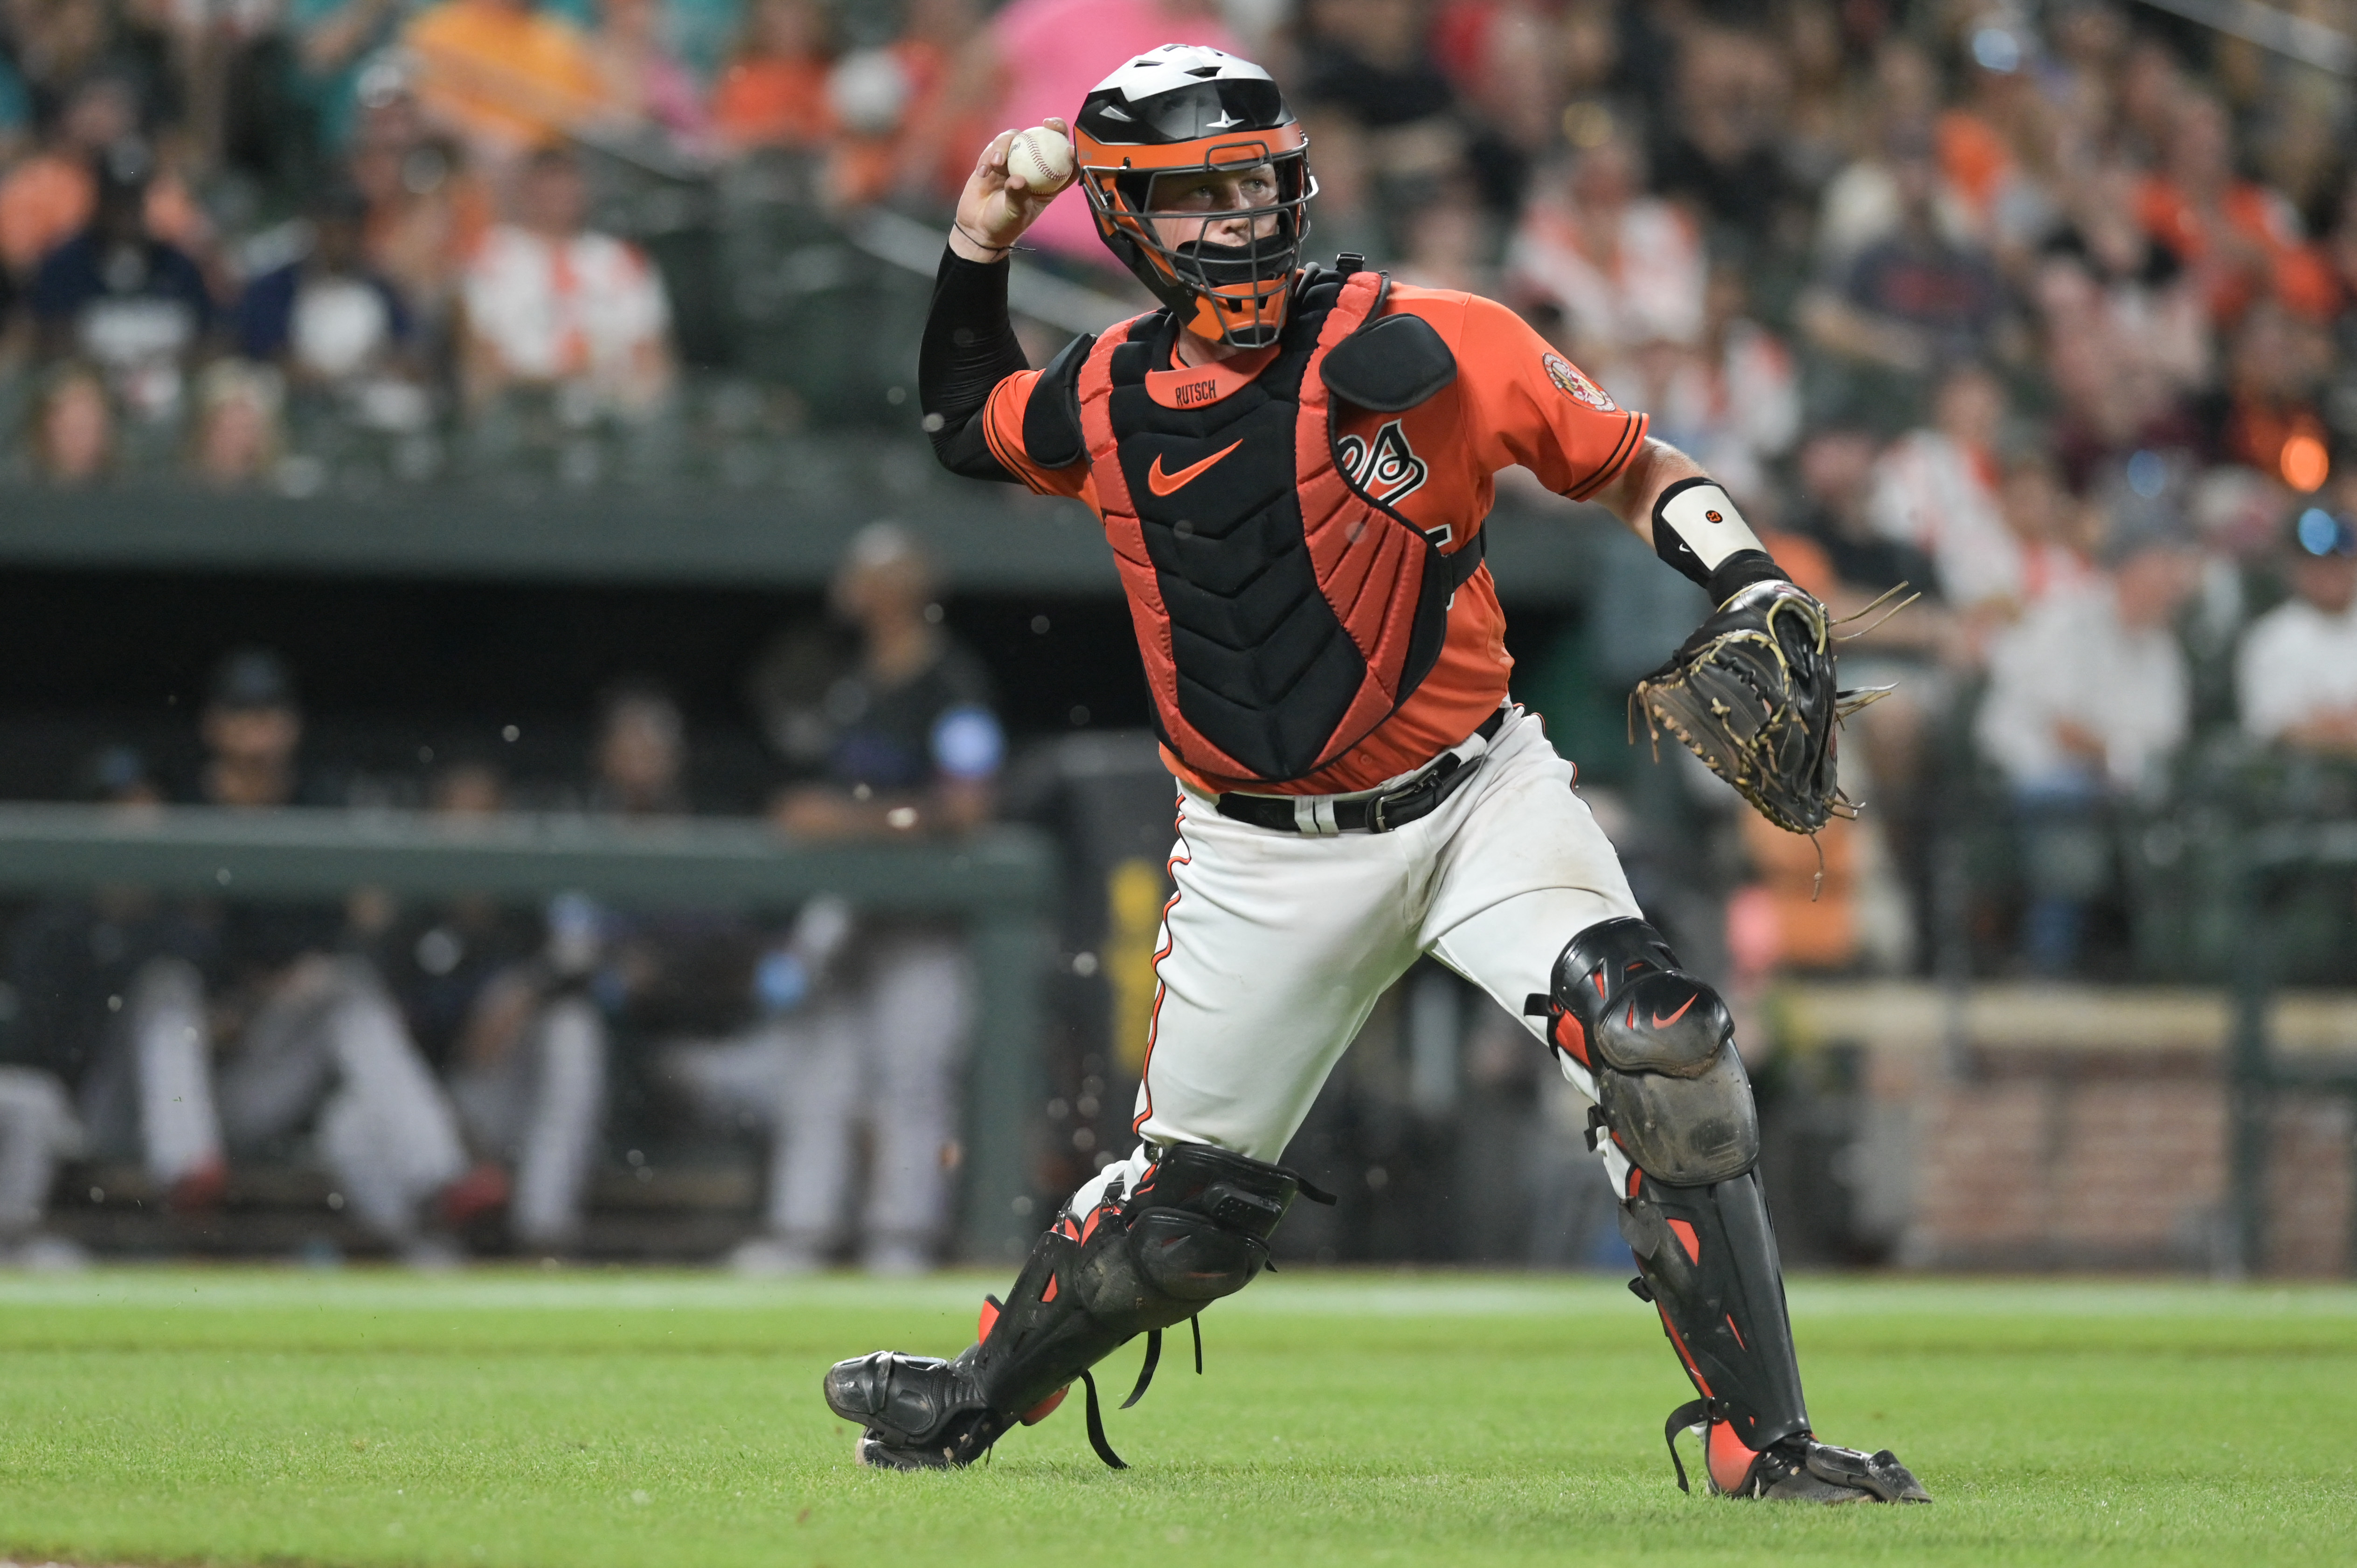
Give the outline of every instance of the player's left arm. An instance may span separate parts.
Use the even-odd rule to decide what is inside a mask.
[[[1716,606],[1757,582],[1792,579],[1773,562],[1726,493],[1689,456],[1646,434],[1645,415],[1620,408],[1607,393],[1503,305],[1476,296],[1459,295],[1462,313],[1453,324],[1465,431],[1480,467],[1491,472],[1513,464],[1527,467],[1551,489],[1575,499],[1598,503],[1616,513],[1666,562],[1709,592]]]
[[[1744,588],[1762,581],[1792,581],[1792,575],[1778,564],[1749,527],[1730,497],[1690,457],[1666,443],[1648,436],[1616,475],[1587,499],[1615,513],[1666,563],[1705,589],[1714,606],[1723,606]]]

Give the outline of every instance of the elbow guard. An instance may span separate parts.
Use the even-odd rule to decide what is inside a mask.
[[[1789,580],[1789,576],[1770,557],[1724,489],[1709,478],[1696,475],[1668,486],[1655,500],[1652,516],[1656,555],[1706,591],[1714,606],[1723,605],[1741,589],[1758,582]]]

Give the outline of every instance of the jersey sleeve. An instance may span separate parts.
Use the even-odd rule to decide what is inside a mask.
[[[1456,343],[1469,435],[1483,467],[1491,471],[1519,464],[1534,472],[1548,489],[1576,500],[1587,499],[1617,475],[1641,445],[1648,423],[1644,414],[1625,410],[1508,307],[1478,296],[1469,296]]]
[[[1029,400],[1042,372],[1034,369],[1003,378],[992,390],[985,405],[983,433],[992,454],[1006,470],[1037,493],[1071,499],[1082,497],[1090,465],[1083,459],[1060,468],[1047,468],[1032,459],[1025,447],[1024,428]]]

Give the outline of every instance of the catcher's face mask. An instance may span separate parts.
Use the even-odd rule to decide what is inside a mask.
[[[1074,125],[1083,189],[1105,243],[1191,332],[1241,348],[1265,347],[1278,336],[1308,226],[1305,204],[1317,188],[1307,164],[1307,137],[1265,70],[1219,51],[1173,44],[1128,62],[1091,92]]]

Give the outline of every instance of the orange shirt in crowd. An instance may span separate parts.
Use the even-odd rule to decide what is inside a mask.
[[[842,136],[830,175],[830,187],[837,200],[855,205],[881,199],[897,188],[911,188],[938,197],[955,197],[972,170],[977,152],[996,133],[986,115],[955,91],[955,61],[948,49],[927,39],[903,39],[888,46],[909,82],[909,101],[896,131],[885,136]]]
[[[48,253],[90,223],[96,206],[96,177],[86,160],[49,151],[30,156],[0,182],[0,260],[18,277],[29,276]],[[210,227],[188,190],[176,176],[166,172],[150,183],[145,199],[145,220],[151,234],[187,252],[200,254],[210,238]]]
[[[1939,116],[1934,134],[1937,156],[1943,177],[1979,217],[1986,218],[2014,162],[2012,153],[2002,135],[1982,117],[1966,110],[1951,110]]]
[[[834,126],[826,89],[828,69],[824,61],[813,57],[749,56],[734,61],[725,70],[715,90],[711,115],[718,134],[735,145],[806,146],[826,139]]]
[[[1404,414],[1372,413],[1338,403],[1337,439],[1368,492],[1422,531],[1448,527],[1449,549],[1462,548],[1479,531],[1494,500],[1493,474],[1516,464],[1530,469],[1551,489],[1578,500],[1591,496],[1623,468],[1645,436],[1646,415],[1625,412],[1509,308],[1474,295],[1394,285],[1384,312],[1419,315],[1440,334],[1455,355],[1459,372],[1448,387]],[[1313,794],[1363,790],[1421,766],[1465,739],[1506,696],[1511,666],[1494,582],[1484,569],[1455,594],[1443,649],[1432,671],[1401,707],[1342,757],[1312,775],[1286,783],[1222,779],[1189,768],[1165,749],[1166,764],[1209,794],[1237,788],[1263,793]],[[1022,449],[1024,413],[1039,372],[1027,371],[1004,379],[993,391],[984,414],[988,443],[1001,463],[1038,492],[1080,499],[1103,513],[1089,460],[1058,469],[1040,468]],[[1246,385],[1265,361],[1236,380]]]
[[[2203,290],[2213,320],[2233,321],[2264,292],[2271,291],[2286,307],[2303,316],[2330,317],[2338,307],[2339,293],[2329,264],[2314,247],[2302,241],[2282,199],[2255,184],[2240,181],[2228,191],[2221,204],[2225,223],[2234,235],[2261,251],[2266,262],[2263,275],[2254,276],[2248,268],[2210,267]],[[2137,199],[2138,219],[2147,232],[2201,271],[2226,236],[2214,233],[2202,210],[2170,181],[2158,175],[2145,181]]]
[[[446,0],[416,16],[404,40],[419,57],[418,96],[426,112],[470,140],[511,153],[543,143],[592,117],[602,102],[604,81],[581,34],[566,21],[506,0]]]

